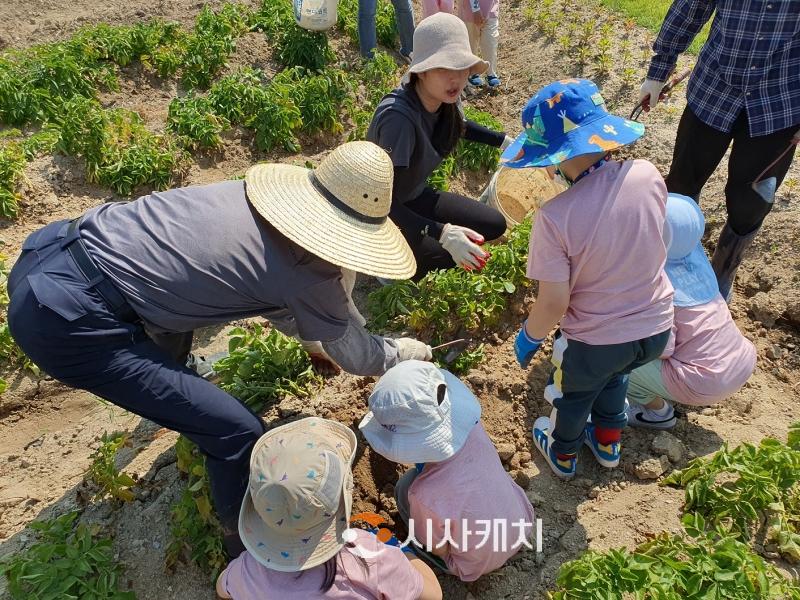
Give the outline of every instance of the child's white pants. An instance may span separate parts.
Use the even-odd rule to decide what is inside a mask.
[[[469,35],[471,49],[474,54],[478,54],[480,48],[480,56],[485,60],[489,62],[489,68],[487,72],[487,76],[498,75],[497,66],[497,52],[499,37],[499,18],[489,18],[484,23],[482,27],[478,28],[474,23],[470,22],[466,23]]]

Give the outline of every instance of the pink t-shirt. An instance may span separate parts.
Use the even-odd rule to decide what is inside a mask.
[[[499,10],[499,0],[478,0],[480,7],[480,11],[484,18],[485,19],[498,18]],[[459,0],[459,15],[461,19],[468,23],[473,22],[473,15],[472,4],[470,0]]]
[[[361,556],[380,552],[372,558],[365,558],[367,565],[366,569],[360,559],[352,553],[355,549],[342,548],[338,556],[337,573],[332,587],[327,593],[321,593],[320,587],[324,580],[325,570],[323,564],[300,573],[275,571],[264,567],[246,551],[230,563],[224,574],[223,586],[234,600],[262,600],[272,598],[283,600],[358,600],[416,600],[421,596],[423,588],[422,576],[409,562],[399,548],[384,545],[371,533],[357,530],[356,547],[366,550]]]
[[[593,345],[615,344],[640,340],[670,329],[673,317],[672,301],[673,289],[664,270],[666,251],[662,239],[667,192],[663,179],[655,167],[646,160],[611,161],[550,201],[537,211],[531,235],[527,274],[529,278],[549,282],[569,282],[571,292],[568,310],[561,321],[561,330],[567,338]]]
[[[437,463],[426,463],[424,468],[409,487],[408,497],[414,537],[424,546],[429,540],[435,546],[445,539],[448,526],[451,547],[445,561],[450,571],[464,581],[472,581],[500,567],[523,547],[523,540],[528,541],[533,529],[534,511],[524,492],[504,470],[494,446],[480,423],[474,426],[461,450],[447,460]]]
[[[720,294],[715,299],[706,304],[690,307],[675,307],[673,334],[664,353],[661,372],[664,386],[675,400],[689,405],[704,406],[716,403],[737,392],[753,373],[756,363],[756,351],[752,343],[742,335],[733,320],[727,305]]]

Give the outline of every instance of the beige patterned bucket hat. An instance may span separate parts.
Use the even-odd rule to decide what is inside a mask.
[[[352,504],[353,479],[351,470],[356,448],[356,436],[351,430],[340,423],[311,416],[274,429],[265,434],[256,442],[251,455],[249,485],[240,511],[239,532],[245,547],[258,562],[270,569],[286,572],[297,572],[318,566],[338,554],[345,542],[343,535],[349,526]]]
[[[336,148],[314,169],[284,164],[260,164],[252,166],[245,175],[247,197],[258,213],[284,235],[310,252],[333,264],[368,275],[392,279],[408,279],[416,273],[416,263],[411,250],[398,228],[388,217],[391,206],[393,179],[393,164],[384,150],[370,142],[358,141],[346,143]]]

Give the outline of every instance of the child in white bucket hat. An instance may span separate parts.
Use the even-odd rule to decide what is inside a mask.
[[[399,514],[409,527],[409,533],[417,543],[416,552],[433,564],[465,581],[472,581],[500,567],[528,541],[534,521],[533,509],[524,492],[504,470],[495,448],[480,422],[481,408],[477,399],[463,383],[452,374],[428,362],[408,361],[389,370],[377,383],[369,400],[370,411],[358,426],[374,451],[395,462],[416,465],[400,478],[395,488]],[[506,539],[501,539],[500,528],[506,530]]]
[[[752,343],[739,331],[719,290],[716,275],[701,243],[706,221],[698,204],[687,196],[671,193],[667,199],[664,242],[667,247],[666,273],[674,288],[674,323],[667,347],[661,357],[630,372],[627,396],[629,400],[628,425],[656,429],[669,429],[676,424],[675,412],[670,401],[696,406],[707,406],[717,403],[734,394],[746,383],[756,367],[756,352]]]
[[[353,481],[351,467],[356,452],[356,437],[350,429],[334,421],[310,417],[273,429],[258,439],[251,456],[249,484],[239,517],[239,533],[247,550],[229,564],[217,581],[217,593],[223,599],[250,600],[279,597],[283,600],[340,599],[388,599],[441,600],[441,590],[433,572],[420,559],[407,560],[399,548],[384,545],[370,532],[348,528],[351,514]]]

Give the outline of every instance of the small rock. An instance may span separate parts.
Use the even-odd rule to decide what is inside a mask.
[[[502,462],[506,463],[510,460],[512,456],[516,453],[516,448],[515,444],[508,442],[504,443],[498,444],[497,448],[498,454]]]
[[[540,507],[546,504],[544,497],[540,494],[536,492],[530,492],[527,494],[529,500],[533,506],[538,506]]]
[[[779,345],[773,344],[767,349],[766,353],[767,357],[773,360],[780,360],[783,356],[784,351]]]
[[[525,452],[519,452],[517,456],[519,457],[519,461],[522,466],[526,466],[531,463],[532,459],[531,454],[528,452],[523,451]]]
[[[602,491],[602,487],[596,486],[589,490],[588,494],[587,494],[589,498],[594,499],[599,497]]]
[[[784,310],[784,306],[779,305],[778,300],[764,292],[759,292],[749,300],[749,309],[755,320],[761,323],[768,328],[772,328],[780,317]]]
[[[611,486],[611,490],[615,492],[620,492],[622,488],[621,488],[619,484],[615,482]]]
[[[9,456],[8,454],[7,461],[9,462],[13,462],[13,461],[18,459],[19,457],[19,456],[14,454],[10,454]]]
[[[527,489],[530,484],[530,478],[523,470],[519,470],[513,473],[512,472],[512,477],[517,484],[523,489]]]
[[[20,466],[22,469],[26,469],[30,467],[32,464],[31,462],[24,458],[20,461]]]
[[[512,394],[520,394],[524,392],[525,388],[525,384],[524,384],[520,382],[514,382],[510,387]]]
[[[485,386],[488,380],[487,376],[485,374],[478,372],[472,373],[466,378],[472,385],[479,386]]]
[[[716,410],[713,408],[707,407],[709,408],[705,408],[700,411],[700,414],[704,416],[712,416],[716,414]]]
[[[672,463],[679,463],[683,458],[685,450],[681,441],[673,435],[666,431],[662,431],[653,439],[651,447],[653,451],[660,455],[666,454]]]
[[[669,458],[665,455],[663,455],[658,458],[648,458],[634,466],[634,474],[640,479],[656,479],[669,469],[670,465]]]

